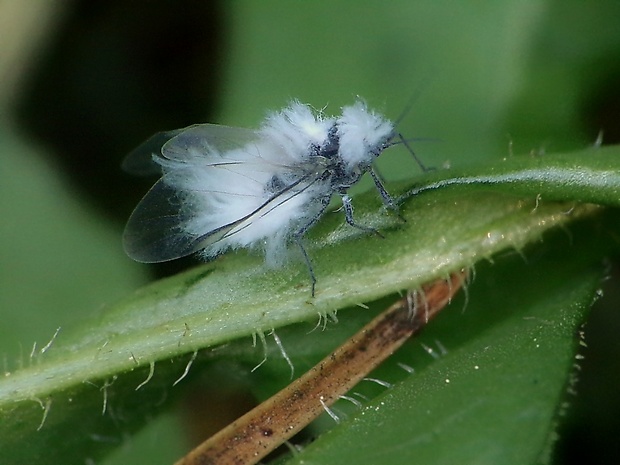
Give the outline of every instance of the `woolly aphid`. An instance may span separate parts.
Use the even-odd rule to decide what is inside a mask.
[[[346,193],[366,172],[370,173],[383,200],[391,208],[394,203],[373,167],[373,162],[387,148],[397,143],[406,143],[390,121],[368,109],[362,101],[343,108],[340,117],[328,117],[294,100],[287,108],[269,115],[258,130],[245,129],[209,124],[200,124],[174,131],[156,134],[131,153],[123,164],[131,171],[146,154],[159,166],[163,175],[139,203],[128,220],[123,237],[125,251],[135,261],[149,263],[168,261],[199,252],[203,259],[211,259],[228,249],[259,248],[264,250],[267,263],[273,264],[281,262],[288,244],[294,242],[300,247],[311,277],[313,297],[316,280],[310,259],[302,242],[303,236],[322,216],[334,194],[340,195],[347,224],[357,228],[377,233],[374,229],[359,225],[354,221],[352,201]]]

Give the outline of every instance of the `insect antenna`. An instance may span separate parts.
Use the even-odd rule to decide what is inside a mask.
[[[399,140],[390,144],[391,145],[403,144],[409,152],[413,157],[416,162],[423,172],[433,171],[435,168],[431,167],[427,167],[415,153],[408,140],[404,138],[404,136],[400,132],[395,135]],[[414,140],[421,140],[419,139],[411,139]]]
[[[420,95],[422,91],[428,84],[428,76],[423,83],[418,88],[409,98],[404,108],[398,117],[394,121],[394,127],[397,128],[410,111]],[[399,141],[390,143],[389,146],[396,145],[402,143],[411,154],[416,162],[424,173],[435,169],[433,168],[426,167],[415,153],[410,145],[400,132],[395,132],[392,138],[398,137]]]
[[[407,115],[411,110],[414,104],[418,99],[422,93],[428,86],[430,82],[430,76],[426,76],[421,83],[416,86],[417,89],[409,97],[405,106],[396,120],[394,120],[394,126],[398,127],[402,121]]]

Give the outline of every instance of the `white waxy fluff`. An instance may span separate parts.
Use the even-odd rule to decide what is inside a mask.
[[[140,262],[157,262],[171,260],[197,252],[209,260],[228,249],[245,248],[263,248],[268,263],[280,263],[289,242],[297,241],[308,264],[314,287],[315,280],[310,261],[301,241],[304,234],[320,217],[334,193],[343,197],[346,221],[356,227],[346,191],[367,171],[371,171],[374,160],[390,145],[395,134],[393,124],[382,116],[370,111],[362,101],[343,108],[340,117],[328,117],[294,100],[289,106],[268,116],[258,131],[207,124],[196,125],[155,136],[129,155],[131,164],[139,157],[151,156],[164,175],[144,197],[131,215],[124,233],[124,247],[129,256]],[[164,139],[159,153],[151,154],[154,141]],[[390,197],[379,182],[378,187],[384,200]]]

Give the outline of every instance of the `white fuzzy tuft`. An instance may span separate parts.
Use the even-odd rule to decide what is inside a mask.
[[[351,106],[343,107],[341,117],[337,120],[340,145],[340,155],[349,168],[353,169],[360,164],[370,164],[381,151],[393,135],[394,128],[392,123],[380,115],[368,110],[364,102],[359,101]]]
[[[314,113],[310,107],[294,100],[288,107],[279,112],[270,114],[260,131],[265,139],[269,139],[298,162],[307,160],[311,145],[319,146],[325,143],[330,129],[335,122],[335,118],[323,118],[322,113]]]

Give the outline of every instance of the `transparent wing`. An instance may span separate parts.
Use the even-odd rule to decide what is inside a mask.
[[[153,263],[171,260],[191,254],[195,249],[191,238],[181,229],[184,219],[180,209],[177,205],[177,192],[160,179],[149,191],[141,201],[130,216],[123,235],[123,245],[126,253],[134,260],[145,263]]]
[[[166,184],[161,178],[149,191],[138,205],[128,220],[123,236],[123,244],[126,254],[138,262],[147,263],[154,263],[172,260],[189,255],[224,237],[238,222],[222,226],[199,237],[188,235],[182,225],[189,219],[179,203],[178,193],[176,189]]]
[[[318,176],[315,171],[299,173],[298,167],[287,165],[272,153],[264,152],[278,149],[267,142],[254,130],[207,124],[199,124],[175,131],[156,134],[127,156],[124,166],[159,165],[153,161],[153,156],[161,158],[159,162],[166,167],[164,177],[157,182],[140,202],[128,220],[123,240],[126,253],[137,261],[149,263],[167,261],[185,256],[202,249],[251,225],[254,219],[266,214],[297,195],[311,185]],[[259,183],[261,196],[271,173],[291,173],[294,180],[280,187],[274,195],[261,205],[229,223],[220,225],[198,237],[188,234],[185,225],[193,219],[190,215],[197,214],[190,208],[183,208],[182,199],[187,199],[192,189],[202,195],[208,194],[211,187],[214,196],[247,196],[236,185],[214,186],[175,182],[175,176],[185,179],[186,172],[192,172],[198,165],[202,169],[224,170],[235,175],[243,183]],[[200,215],[208,216],[210,212],[200,211]]]
[[[257,131],[250,129],[210,124],[197,124],[181,130],[162,145],[161,152],[163,157],[170,160],[181,161],[202,156],[209,159],[215,151],[222,154],[244,147],[259,138]]]
[[[154,156],[176,161],[183,161],[203,157],[208,160],[216,152],[222,154],[244,146],[258,138],[257,132],[250,129],[210,124],[198,124],[184,128],[156,133],[145,141],[126,156],[121,165],[122,169],[128,173],[140,176],[148,176],[161,174],[161,167],[153,160]]]
[[[179,203],[177,190],[166,184],[164,179],[160,179],[145,196],[130,216],[123,235],[123,243],[125,251],[132,259],[145,263],[154,263],[172,260],[189,255],[202,249],[251,225],[254,219],[265,215],[309,188],[318,178],[318,174],[310,174],[283,188],[260,206],[248,214],[232,222],[213,229],[198,237],[187,234],[182,226],[188,219],[183,212],[185,211]]]
[[[125,172],[139,176],[148,176],[161,175],[161,167],[153,161],[153,155],[159,155],[164,144],[186,129],[179,129],[177,130],[159,132],[150,137],[127,155],[122,162],[121,167]]]
[[[285,171],[296,168],[288,166],[271,153],[265,153],[266,150],[270,152],[282,150],[271,144],[255,130],[242,128],[208,124],[199,124],[184,129],[164,143],[161,149],[162,164],[168,161],[179,163],[199,163],[203,166],[211,166],[234,170],[235,165],[243,165],[242,172],[251,170],[259,172]]]

